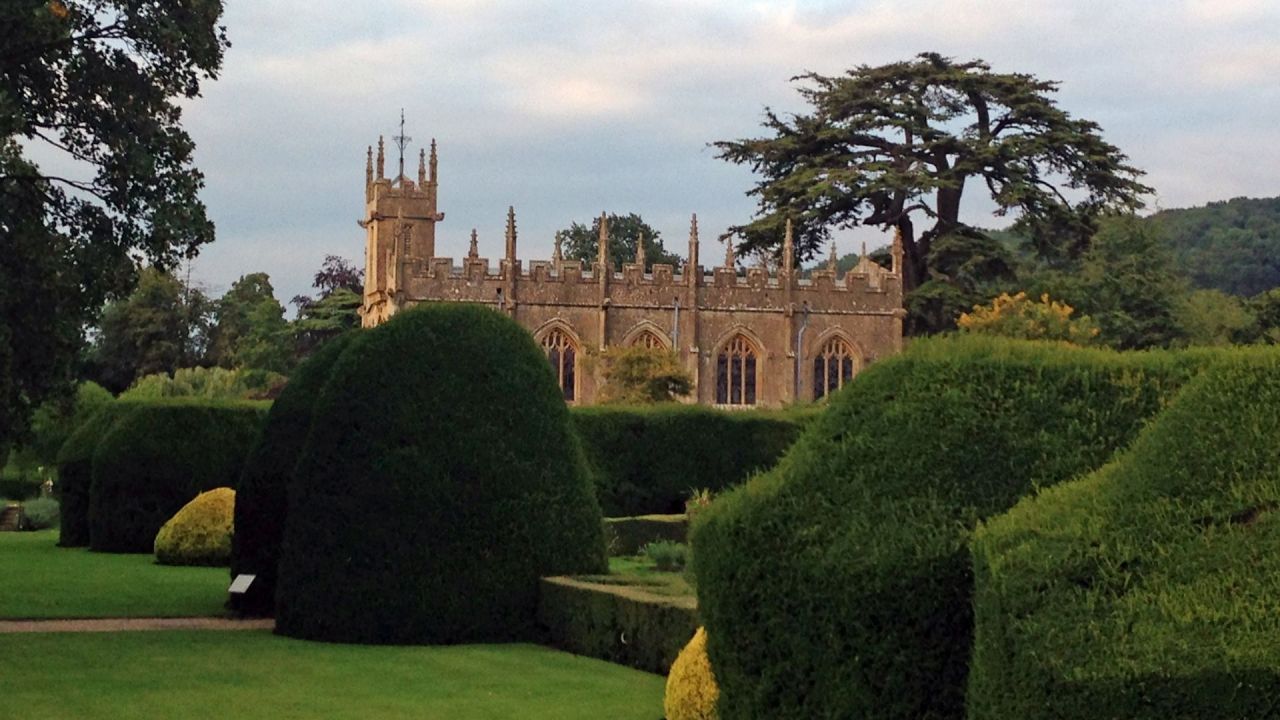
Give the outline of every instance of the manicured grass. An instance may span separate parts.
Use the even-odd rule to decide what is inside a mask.
[[[234,717],[239,720],[305,718],[393,720],[399,718],[562,720],[654,720],[662,716],[663,677],[531,645],[493,645],[414,647],[337,645],[294,640],[256,631],[161,631],[153,632],[0,635],[0,657],[21,659],[6,663],[0,681],[5,707],[19,708],[23,718],[161,718]]]
[[[86,548],[57,548],[58,531],[49,530],[29,533],[4,532],[0,534],[0,619],[119,617],[168,617],[221,615],[229,581],[228,571],[223,568],[158,566],[151,555],[121,555],[89,552]]]
[[[578,576],[578,579],[602,584],[635,586],[653,594],[670,596],[691,597],[695,594],[682,571],[660,571],[653,562],[644,556],[622,556],[609,558],[609,566],[610,574],[606,576],[590,575]]]

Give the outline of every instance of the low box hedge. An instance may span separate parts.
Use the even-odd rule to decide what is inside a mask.
[[[817,411],[725,411],[699,406],[670,404],[647,407],[592,406],[572,409],[572,416],[593,472],[599,501],[605,517],[616,517],[684,512],[684,502],[693,490],[706,489],[717,491],[744,481],[750,474],[771,467],[795,440],[805,424],[817,415]]]
[[[699,626],[696,602],[693,597],[660,595],[644,591],[643,586],[607,584],[584,578],[552,577],[541,580],[538,621],[546,630],[550,644],[566,651],[625,665],[650,672],[665,674]]]
[[[871,366],[832,399],[829,407],[772,471],[717,499],[693,525],[693,556],[700,610],[708,631],[709,654],[721,688],[720,708],[724,718],[962,718],[972,642],[972,574],[968,543],[977,521],[1008,509],[1026,493],[1064,481],[1104,464],[1118,448],[1125,447],[1207,357],[1172,353],[1122,353],[983,338],[917,340],[906,353]]]
[[[201,492],[220,487],[236,486],[245,460],[267,410],[265,403],[165,399],[136,402],[134,408],[116,420],[97,444],[93,454],[89,509],[90,546],[94,551],[152,553],[157,532],[180,509]]]
[[[652,542],[658,541],[687,542],[688,524],[687,516],[681,515],[652,515],[618,518],[605,518],[604,522],[606,542],[611,556],[635,555],[640,553],[645,546]]]
[[[1237,351],[1189,384],[1166,411],[1152,421],[1129,450],[1093,474],[1029,497],[977,530],[973,543],[975,642],[968,692],[968,717],[977,720],[1058,720],[1198,718],[1203,719],[1270,718],[1280,714],[1280,532],[1280,351]]]

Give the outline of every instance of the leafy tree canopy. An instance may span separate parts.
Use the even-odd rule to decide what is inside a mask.
[[[600,400],[603,404],[648,404],[673,401],[692,392],[692,379],[688,371],[682,367],[676,354],[663,348],[650,348],[636,346],[612,350],[605,359],[606,366]]]
[[[1280,286],[1280,198],[1253,199],[1237,198],[1224,202],[1213,202],[1201,207],[1159,211],[1148,220],[1160,225],[1178,265],[1198,287],[1244,296],[1251,296]]]
[[[155,268],[146,268],[141,273],[137,287],[127,298],[109,303],[105,309],[88,360],[88,374],[112,392],[122,392],[141,376],[157,373],[171,374],[178,368],[199,364],[204,356],[202,335],[212,304],[200,291],[188,288],[178,279]]]
[[[141,377],[126,391],[120,395],[121,399],[150,399],[170,397],[193,397],[211,400],[257,399],[271,396],[284,385],[286,378],[282,375],[270,371],[253,369],[240,369],[230,370],[219,367],[178,368],[173,374],[159,373]]]
[[[1051,99],[1058,84],[1021,73],[996,73],[982,60],[959,63],[935,53],[923,53],[914,60],[873,67],[861,65],[838,77],[807,73],[799,90],[811,111],[786,118],[766,108],[764,124],[769,136],[714,143],[722,159],[752,167],[761,177],[749,194],[758,198],[758,216],[750,223],[730,228],[744,252],[778,254],[787,217],[795,223],[797,255],[804,261],[819,254],[835,228],[869,225],[901,230],[905,254],[904,283],[909,292],[933,279],[934,248],[940,239],[965,228],[958,217],[965,192],[976,186],[996,203],[998,216],[1015,212],[1033,227],[1081,228],[1064,236],[1034,232],[1041,255],[1079,255],[1093,215],[1106,208],[1140,208],[1140,196],[1150,191],[1119,149],[1103,140],[1098,124],[1070,116]],[[945,290],[963,294],[964,287]]]
[[[292,348],[283,306],[276,299],[267,273],[252,273],[238,279],[217,303],[215,324],[212,328],[209,361],[225,368],[253,368],[282,372],[288,369],[292,356]]]
[[[298,355],[307,357],[324,342],[352,329],[360,327],[361,322],[359,312],[362,302],[364,272],[349,261],[339,256],[327,255],[321,267],[314,276],[313,287],[320,292],[317,298],[303,295],[294,296],[292,303],[298,308],[298,316],[294,324],[294,330],[298,343]]]
[[[1197,289],[1184,296],[1176,309],[1177,320],[1189,345],[1204,346],[1222,346],[1237,343],[1247,343],[1259,339],[1257,319],[1241,298],[1213,289]]]
[[[1046,272],[1037,279],[1043,291],[1063,299],[1095,320],[1101,329],[1099,340],[1104,344],[1119,349],[1165,347],[1184,343],[1186,334],[1177,317],[1189,290],[1185,277],[1177,269],[1159,228],[1133,215],[1104,217],[1075,273]]]
[[[213,238],[213,228],[197,195],[204,181],[192,163],[193,142],[181,126],[178,100],[198,96],[201,80],[216,77],[228,41],[218,23],[223,9],[221,0],[11,0],[0,4],[0,223],[0,234],[8,241],[0,271],[0,442],[23,430],[34,407],[51,394],[71,388],[73,360],[81,342],[81,327],[99,311],[104,300],[130,288],[136,258],[145,257],[158,267],[167,267]],[[35,145],[66,158],[71,171],[52,173],[32,162],[26,149]]]
[[[663,246],[659,232],[651,227],[637,214],[618,215],[610,213],[606,216],[609,235],[609,258],[616,269],[624,263],[635,262],[639,238],[643,237],[646,257],[646,270],[654,264],[679,264],[680,257],[667,251]],[[590,225],[574,222],[567,228],[556,232],[556,241],[562,245],[562,255],[565,260],[580,260],[587,266],[597,261],[599,245],[600,217],[596,217]]]

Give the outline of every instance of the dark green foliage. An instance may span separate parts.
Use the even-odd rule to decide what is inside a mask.
[[[743,481],[751,473],[772,466],[799,434],[803,424],[816,414],[800,412],[726,412],[698,406],[675,405],[650,407],[598,407],[574,408],[572,415],[596,478],[597,496],[606,516],[616,517],[658,513],[678,513],[684,511],[684,501],[693,489],[704,488],[717,491]]]
[[[976,637],[968,697],[970,719],[1214,718],[1222,719],[1275,717],[1280,699],[1280,612],[1276,606],[1280,591],[1280,441],[1280,352],[1238,351],[1204,371],[1139,437],[1132,448],[1095,473],[1027,499],[977,532],[972,547],[975,588]]]
[[[349,333],[327,342],[306,362],[297,368],[286,387],[272,405],[260,436],[248,458],[237,490],[231,564],[231,577],[244,573],[257,575],[249,591],[241,596],[232,596],[235,610],[252,615],[270,615],[273,611],[279,550],[288,511],[286,492],[290,478],[311,426],[313,409],[318,395],[338,357],[355,335]]]
[[[871,366],[837,396],[773,470],[718,499],[693,526],[694,562],[701,614],[708,629],[710,657],[722,690],[720,710],[722,718],[961,718],[971,639],[969,538],[976,521],[1006,509],[1032,489],[1065,480],[1103,464],[1117,448],[1123,447],[1205,357],[1159,353],[1126,355],[1054,345],[971,337],[917,342],[905,354]]]
[[[178,399],[141,402],[113,423],[94,450],[89,506],[90,548],[108,552],[152,552],[156,533],[166,521],[199,493],[219,487],[236,487],[252,443],[256,440],[266,408],[262,403],[197,401]]]
[[[665,540],[684,543],[687,539],[688,523],[685,515],[650,515],[637,517],[605,518],[604,523],[606,539],[610,555],[619,556],[638,554],[649,543],[660,540]]]
[[[971,271],[1004,259],[992,243],[967,241],[982,238],[959,220],[963,197],[988,196],[999,216],[1011,213],[1031,222],[1085,223],[1103,208],[1141,208],[1141,195],[1152,191],[1137,181],[1141,174],[1118,148],[1105,141],[1097,123],[1073,117],[1053,101],[1058,84],[1023,73],[996,73],[982,60],[958,62],[934,53],[923,53],[910,60],[875,66],[861,65],[833,77],[811,72],[799,76],[799,93],[809,106],[806,112],[783,115],[765,109],[766,136],[714,143],[724,160],[750,166],[760,177],[750,193],[759,200],[756,219],[729,229],[746,251],[776,255],[787,219],[795,223],[796,252],[801,259],[812,259],[824,250],[833,230],[861,225],[900,230],[904,248],[904,289],[910,291],[933,279],[934,262],[965,266],[972,257]],[[1078,191],[1069,206],[1054,182]],[[1065,254],[1066,249],[1045,247],[1044,254]],[[949,251],[933,244],[949,237]]]
[[[359,333],[338,359],[314,409],[314,421],[288,493],[289,511],[281,553],[276,605],[277,632],[295,637],[366,643],[444,643],[533,639],[540,576],[603,571],[606,562],[601,516],[569,414],[545,358],[529,334],[505,316],[480,306],[430,304],[401,313],[378,328]]]
[[[1074,306],[1079,313],[1091,316],[1101,327],[1099,340],[1110,347],[1122,350],[1172,346],[1185,336],[1176,315],[1188,291],[1188,285],[1175,266],[1159,228],[1131,214],[1105,218],[1081,261],[1078,272],[1066,281],[1061,291],[1050,295]]]
[[[221,0],[96,0],[92,2],[49,2],[45,0],[8,0],[0,5],[0,86],[0,237],[5,238],[0,260],[0,445],[20,435],[35,406],[72,386],[72,370],[83,342],[82,329],[101,309],[103,302],[131,285],[136,261],[143,258],[158,267],[170,266],[213,238],[214,228],[197,196],[204,179],[193,163],[194,144],[181,125],[181,103],[199,95],[201,80],[216,76],[227,41],[219,22],[223,8]],[[29,156],[38,155],[43,168]]]
[[[0,500],[6,500],[21,501],[38,496],[40,491],[41,480],[37,477],[22,475],[15,476],[0,476]]]
[[[663,245],[659,232],[651,227],[637,214],[618,215],[611,213],[606,218],[609,235],[608,249],[610,262],[615,269],[620,269],[624,263],[636,262],[638,244],[643,237],[646,257],[646,270],[654,264],[679,265],[680,257],[669,252]],[[587,268],[598,260],[600,220],[597,216],[589,225],[573,222],[568,228],[557,231],[556,238],[563,246],[563,259],[582,261]]]
[[[72,432],[60,449],[57,456],[58,478],[56,486],[61,505],[61,519],[59,545],[65,547],[87,546],[90,542],[89,505],[92,476],[92,458],[99,442],[116,421],[137,407],[137,402],[118,400],[103,406]]]
[[[324,262],[313,278],[313,288],[320,292],[317,298],[298,294],[290,302],[297,307],[298,316],[292,328],[295,335],[298,354],[303,357],[308,356],[323,343],[348,331],[360,327],[361,319],[359,314],[364,286],[364,271],[340,256],[326,255]]]
[[[546,630],[551,644],[566,651],[633,667],[650,672],[665,674],[698,627],[697,605],[692,598],[657,595],[632,586],[610,585],[564,577],[542,579],[538,621]]]
[[[23,503],[22,510],[22,529],[31,531],[47,529],[56,526],[59,521],[59,503],[51,498],[36,498]]]
[[[215,304],[215,320],[210,333],[208,360],[224,368],[254,368],[279,372],[288,372],[293,354],[292,338],[284,314],[284,308],[274,296],[269,277],[266,273],[259,272],[241,276]]]
[[[1252,296],[1280,285],[1280,198],[1253,199],[1241,197],[1222,202],[1212,202],[1202,207],[1159,211],[1148,220],[1162,229],[1178,265],[1197,286],[1242,296]]]
[[[72,432],[101,408],[113,400],[112,394],[94,382],[81,382],[71,397],[47,401],[35,410],[31,422],[31,439],[21,451],[28,471],[39,465],[51,467],[56,465],[59,451]]]
[[[87,372],[113,392],[122,393],[143,377],[156,374],[172,375],[177,369],[196,365],[201,359],[210,301],[198,290],[188,287],[172,274],[148,266],[140,273],[137,286],[128,296],[108,304],[103,311],[95,341],[88,355]]]

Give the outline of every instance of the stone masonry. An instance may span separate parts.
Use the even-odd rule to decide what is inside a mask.
[[[740,269],[728,242],[723,264],[706,270],[700,263],[697,218],[690,225],[687,261],[682,268],[646,263],[642,253],[621,263],[607,256],[607,226],[602,217],[600,255],[591,265],[561,259],[559,243],[551,260],[521,261],[518,257],[515,212],[508,209],[504,257],[495,264],[479,256],[474,230],[469,254],[459,262],[435,255],[435,226],[445,218],[437,208],[437,149],[432,140],[429,157],[420,151],[416,183],[402,173],[392,180],[385,176],[385,151],[380,138],[375,161],[370,147],[366,167],[366,212],[359,224],[367,231],[362,322],[367,327],[382,323],[399,310],[424,302],[465,302],[486,304],[513,317],[543,345],[568,401],[589,405],[601,385],[600,363],[583,362],[607,348],[640,344],[673,350],[694,379],[693,402],[734,407],[777,407],[797,399],[813,400],[842,385],[867,364],[902,350],[902,249],[900,239],[892,245],[892,269],[885,269],[865,256],[843,277],[836,275],[834,249],[827,267],[804,276],[794,267],[790,226],[785,236],[782,267],[772,273],[763,267]]]

